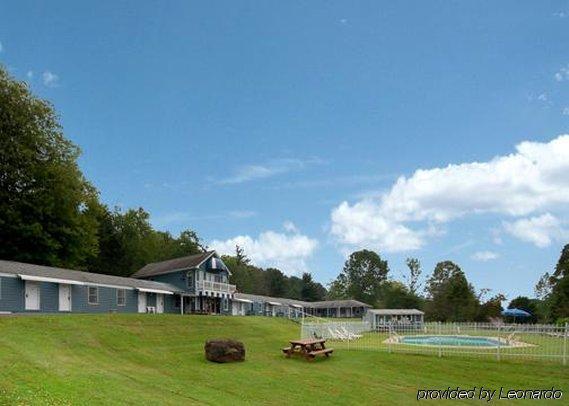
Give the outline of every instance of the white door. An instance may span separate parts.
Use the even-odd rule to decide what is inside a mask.
[[[71,286],[67,284],[60,284],[59,287],[59,311],[62,311],[67,312],[71,311]]]
[[[146,306],[147,302],[146,297],[146,293],[144,292],[140,292],[139,290],[138,295],[138,312],[141,313],[146,313]]]
[[[159,314],[164,312],[164,295],[162,294],[157,294],[156,299],[156,312],[159,313]]]
[[[40,287],[38,282],[29,281],[25,281],[25,310],[40,310]]]
[[[232,315],[237,316],[235,315],[240,315],[240,309],[241,303],[236,301],[233,301],[232,304]]]

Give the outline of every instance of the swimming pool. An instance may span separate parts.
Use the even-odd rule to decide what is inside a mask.
[[[463,347],[488,347],[507,346],[507,344],[503,342],[499,342],[498,338],[488,337],[480,337],[463,335],[451,336],[419,335],[414,336],[404,336],[399,338],[399,343],[406,344],[428,346],[440,346]]]

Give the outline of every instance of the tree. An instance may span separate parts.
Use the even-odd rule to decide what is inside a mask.
[[[334,295],[345,298],[352,298],[373,305],[379,300],[381,284],[387,279],[389,269],[387,261],[382,260],[379,254],[368,250],[363,250],[352,253],[345,263],[342,272],[330,286]]]
[[[492,318],[496,318],[501,317],[501,315],[503,308],[501,303],[507,299],[503,294],[497,294],[486,301],[480,304],[478,310],[477,321],[487,321]]]
[[[552,320],[556,321],[562,318],[569,317],[569,243],[562,250],[561,254],[553,274],[550,279],[551,285],[551,292],[548,299],[550,302],[550,313]]]
[[[269,268],[265,270],[265,276],[266,284],[268,292],[266,293],[270,296],[283,297],[288,293],[288,282],[286,277],[279,269],[273,268]]]
[[[429,297],[429,301],[426,307],[427,317],[432,320],[445,321],[462,321],[473,320],[477,312],[478,301],[473,288],[468,282],[464,273],[459,266],[451,261],[444,261],[437,264],[432,275],[428,280],[426,289]]]
[[[550,295],[552,288],[552,276],[547,272],[541,276],[534,289],[536,297],[541,300],[545,299]]]
[[[110,274],[122,276],[128,276],[148,263],[195,254],[202,252],[198,236],[194,231],[186,230],[181,233],[178,238],[174,238],[170,233],[153,230],[149,220],[149,214],[141,208],[128,210],[124,213],[116,207],[111,213],[105,206],[99,206],[94,216],[97,220],[99,241],[99,255],[88,262],[88,270],[92,272]]]
[[[404,277],[407,281],[408,287],[411,294],[416,295],[420,287],[420,277],[422,273],[420,261],[416,258],[406,258],[406,264],[409,269],[409,275]]]
[[[56,113],[49,103],[34,96],[25,83],[16,81],[0,65],[0,242],[0,258],[47,265],[83,268],[88,260],[96,256],[98,251],[97,224],[92,215],[97,203],[97,192],[84,178],[78,166],[79,148],[65,138]]]
[[[250,265],[250,260],[246,255],[243,248],[236,244],[235,249],[235,257],[238,263],[245,265]]]
[[[535,300],[529,298],[525,296],[517,296],[516,298],[512,299],[508,305],[508,309],[512,309],[515,308],[523,310],[533,314],[535,311]]]
[[[418,296],[410,291],[410,289],[402,283],[398,281],[389,280],[382,283],[380,290],[380,297],[376,304],[379,308],[406,309],[423,309],[423,300]]]
[[[321,285],[314,282],[310,273],[303,273],[302,277],[301,300],[312,302],[312,301],[316,301],[323,300],[325,293],[321,290],[323,289]]]

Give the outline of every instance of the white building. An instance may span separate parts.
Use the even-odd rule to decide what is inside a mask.
[[[380,329],[384,327],[395,326],[413,326],[422,327],[424,320],[424,312],[416,309],[369,309],[364,317],[366,321],[368,321],[373,329]]]

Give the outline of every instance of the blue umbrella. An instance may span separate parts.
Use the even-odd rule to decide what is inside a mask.
[[[516,317],[521,318],[525,318],[533,316],[528,312],[524,310],[516,308],[512,308],[510,309],[506,309],[502,311],[502,315],[505,316],[513,317],[515,322]]]

